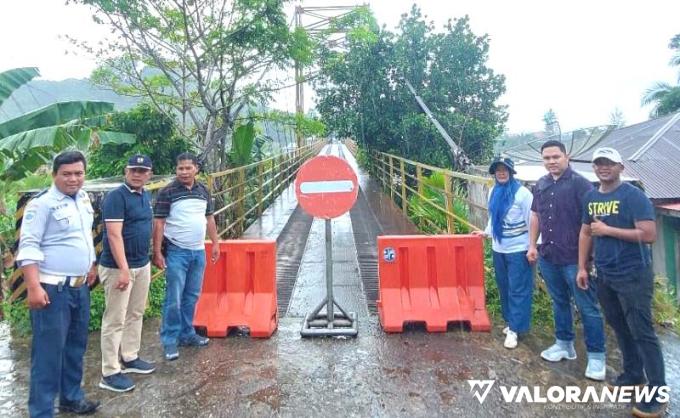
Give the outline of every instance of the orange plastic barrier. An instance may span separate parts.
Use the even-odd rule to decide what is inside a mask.
[[[206,252],[207,262],[201,294],[198,301],[193,325],[197,328],[206,328],[208,337],[226,337],[229,328],[243,326],[249,328],[251,337],[265,338],[270,337],[277,327],[276,250],[276,242],[272,240],[229,240],[220,242],[220,257],[216,265],[209,261],[212,245],[206,242]]]
[[[470,235],[442,235],[438,236],[378,236],[379,278],[379,299],[377,303],[380,321],[385,332],[402,332],[405,322],[425,322],[427,332],[445,332],[449,322],[468,322],[472,331],[490,331],[491,325],[485,306],[485,300],[482,237]]]

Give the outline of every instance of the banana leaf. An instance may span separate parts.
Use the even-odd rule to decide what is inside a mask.
[[[19,68],[13,69],[0,73],[0,107],[8,97],[9,98],[14,91],[35,77],[40,75],[38,69],[34,67],[29,67],[25,68]]]
[[[237,127],[234,132],[233,136],[231,154],[231,161],[237,166],[248,164],[251,160],[251,156],[255,135],[254,121],[250,121],[249,123]]]
[[[55,103],[6,121],[0,124],[0,141],[5,138],[24,131],[60,125],[77,119],[81,120],[96,117],[113,111],[113,104],[105,102],[77,101]]]

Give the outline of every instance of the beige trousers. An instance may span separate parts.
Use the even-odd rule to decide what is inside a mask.
[[[143,314],[145,310],[151,275],[150,263],[143,267],[130,269],[130,283],[125,290],[116,289],[120,270],[101,266],[98,267],[99,277],[104,288],[106,305],[102,320],[101,333],[102,375],[106,377],[121,372],[120,358],[124,361],[131,361],[137,358],[141,343],[141,336],[143,320]]]

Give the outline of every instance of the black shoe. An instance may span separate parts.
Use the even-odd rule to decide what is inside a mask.
[[[134,382],[128,377],[121,373],[117,373],[106,377],[103,376],[99,384],[99,388],[110,390],[116,392],[127,392],[133,390],[135,386]]]
[[[667,407],[667,403],[659,403],[655,398],[648,402],[642,402],[638,403],[633,407],[632,411],[632,415],[636,417],[647,418],[655,418],[663,416]]]
[[[646,385],[646,381],[644,377],[638,378],[631,378],[624,372],[614,379],[612,380],[608,380],[606,384],[609,389],[613,391],[617,387],[643,387]]]
[[[149,374],[155,371],[155,366],[153,363],[145,361],[139,358],[128,362],[122,361],[123,368],[121,372],[125,374],[130,373],[145,374]]]
[[[67,413],[74,413],[80,415],[86,415],[94,413],[101,403],[98,401],[92,401],[84,398],[79,401],[73,402],[67,402],[61,401],[59,407],[60,412]]]

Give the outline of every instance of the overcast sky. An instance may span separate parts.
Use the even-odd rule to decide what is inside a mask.
[[[613,110],[619,107],[629,125],[646,120],[650,109],[640,107],[640,95],[656,81],[678,82],[678,70],[668,66],[672,53],[667,46],[671,37],[680,31],[680,1],[660,0],[634,1],[622,0],[516,1],[498,0],[419,0],[418,4],[439,29],[449,19],[469,14],[475,34],[488,34],[491,39],[489,66],[506,77],[507,92],[500,101],[509,106],[508,130],[515,133],[542,130],[542,115],[550,108],[554,109],[564,131],[607,123]],[[2,0],[0,7],[3,18],[0,27],[0,71],[21,66],[38,66],[44,79],[87,78],[96,63],[83,54],[75,54],[62,36],[66,34],[82,39],[97,40],[107,35],[106,29],[93,23],[88,8],[77,5],[64,6],[65,0]],[[410,10],[413,0],[373,0],[368,2],[380,23],[393,30],[402,14]],[[306,0],[304,6],[344,5],[362,3],[342,0]],[[279,107],[294,111],[294,88],[279,101]]]

